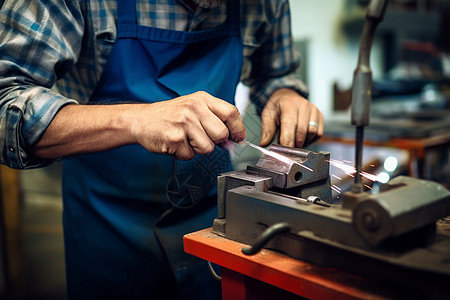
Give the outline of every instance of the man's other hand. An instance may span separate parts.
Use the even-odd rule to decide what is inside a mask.
[[[317,140],[323,135],[324,127],[324,123],[322,114],[315,105],[311,103],[295,91],[287,88],[283,88],[274,92],[263,110],[261,115],[262,123],[261,131],[262,135],[260,142],[261,146],[268,146],[273,140],[278,128],[280,129],[279,139],[279,143],[284,146],[293,147],[299,147],[306,146]]]

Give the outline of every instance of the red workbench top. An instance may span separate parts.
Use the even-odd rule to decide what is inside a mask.
[[[241,248],[246,245],[224,238],[212,233],[212,228],[184,235],[184,248],[186,252],[243,275],[253,278],[294,294],[311,299],[375,299],[398,298],[399,295],[365,279],[330,268],[324,268],[289,257],[278,252],[265,249],[254,255],[250,256],[245,255],[241,252]]]

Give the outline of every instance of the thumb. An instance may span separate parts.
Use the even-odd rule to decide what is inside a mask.
[[[206,103],[210,111],[218,117],[228,127],[230,135],[229,138],[236,142],[239,142],[245,139],[246,135],[246,129],[244,123],[240,114],[237,108],[233,105],[223,100],[207,94]]]

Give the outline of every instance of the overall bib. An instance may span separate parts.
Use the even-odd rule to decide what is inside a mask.
[[[220,296],[220,283],[215,281],[208,272],[205,262],[183,252],[182,238],[184,234],[211,226],[216,214],[216,179],[218,174],[231,169],[229,156],[226,151],[218,147],[209,155],[198,155],[192,160],[175,162],[170,156],[151,153],[139,145],[129,145],[109,151],[77,156],[66,159],[63,164],[63,188],[64,210],[63,214],[68,290],[68,299],[213,299]],[[228,1],[228,17],[224,24],[216,28],[191,32],[165,30],[137,25],[136,5],[134,0],[118,0],[118,15],[117,38],[99,83],[89,101],[100,104],[126,102],[147,103],[166,100],[198,91],[204,91],[233,104],[236,86],[239,80],[242,62],[242,45],[240,37],[239,0]]]

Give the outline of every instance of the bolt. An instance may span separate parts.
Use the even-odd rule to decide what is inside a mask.
[[[362,216],[362,221],[365,228],[372,232],[377,230],[380,226],[380,224],[378,216],[372,212],[365,212]]]

